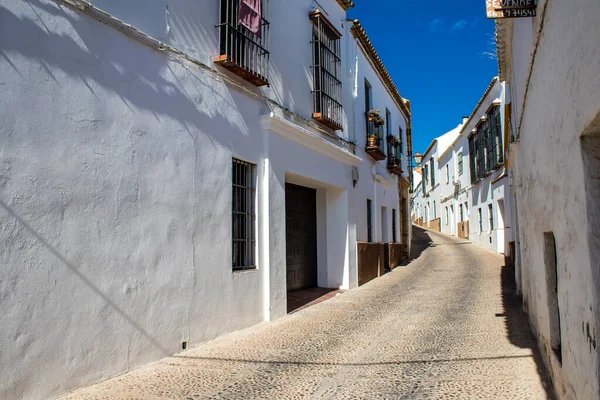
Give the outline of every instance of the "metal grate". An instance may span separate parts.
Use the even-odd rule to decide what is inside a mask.
[[[397,241],[397,232],[396,228],[397,222],[397,213],[396,209],[392,209],[392,239],[393,243],[396,243]]]
[[[313,53],[313,63],[312,67],[313,73],[313,108],[314,112],[313,117],[333,129],[342,129],[343,116],[341,100],[342,83],[340,79],[341,71],[341,52],[340,35],[324,17],[317,11],[310,14],[313,24],[313,35],[312,39]]]
[[[220,23],[215,26],[219,29],[220,45],[220,56],[216,59],[221,64],[255,85],[260,86],[268,84],[268,75],[270,54],[268,50],[269,40],[269,23],[264,17],[268,12],[268,0],[261,0],[261,23],[260,34],[256,34],[239,23],[239,0],[220,0]]]
[[[368,199],[367,200],[367,242],[373,242],[372,233],[372,200]]]
[[[233,159],[232,218],[232,243],[233,247],[232,258],[233,270],[251,269],[255,268],[255,218],[255,165],[237,159]]]

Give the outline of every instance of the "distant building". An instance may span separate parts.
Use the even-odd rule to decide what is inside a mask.
[[[423,181],[420,187],[421,192],[415,192],[413,203],[413,220],[418,224],[437,231],[468,239],[480,245],[507,256],[513,254],[514,241],[511,221],[513,213],[511,197],[509,193],[509,171],[505,162],[506,144],[508,140],[508,125],[504,122],[505,108],[505,87],[495,76],[470,116],[463,118],[463,122],[455,129],[433,140],[424,155],[422,164],[423,174]],[[415,216],[422,215],[423,220]]]

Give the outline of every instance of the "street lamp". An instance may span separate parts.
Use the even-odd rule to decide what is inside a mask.
[[[415,162],[416,165],[420,165],[422,161],[423,157],[424,156],[420,153],[418,152],[414,154],[413,158]]]

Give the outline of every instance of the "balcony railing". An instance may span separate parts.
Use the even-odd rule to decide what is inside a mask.
[[[382,137],[383,126],[375,126],[374,122],[369,120],[368,116],[366,116],[366,124],[367,138],[366,136],[367,143],[365,151],[374,159],[377,161],[384,160],[386,157],[383,147],[384,140]]]
[[[388,170],[392,173],[396,175],[401,175],[403,171],[402,170],[402,162],[401,145],[398,138],[394,136],[388,136],[386,139],[388,152],[387,165]]]
[[[220,0],[220,23],[216,26],[219,30],[220,50],[220,55],[215,58],[215,62],[246,80],[257,86],[269,85],[268,76],[270,54],[268,50],[270,23],[263,17],[268,15],[268,0],[261,0],[261,21],[259,34],[255,33],[239,23],[239,0]]]

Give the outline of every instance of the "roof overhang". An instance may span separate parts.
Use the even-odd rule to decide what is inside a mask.
[[[364,29],[358,20],[353,20],[351,30],[352,35],[357,39],[365,55],[371,63],[381,79],[384,85],[391,95],[397,105],[405,116],[408,121],[411,117],[410,106],[410,102],[402,97],[388,72],[378,55],[372,43],[368,37]]]
[[[346,12],[349,8],[354,7],[354,5],[353,1],[349,0],[337,0],[337,2]]]
[[[498,72],[500,80],[510,83],[511,79],[510,79],[512,72],[511,68],[512,62],[512,45],[513,29],[514,23],[513,19],[500,19],[496,21],[496,50],[498,65]]]

